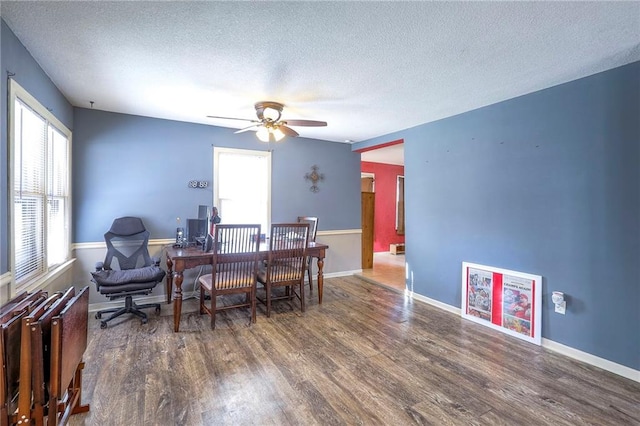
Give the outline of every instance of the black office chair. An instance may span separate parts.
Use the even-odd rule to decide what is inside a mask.
[[[109,317],[101,321],[101,328],[106,328],[109,321],[126,313],[131,313],[141,318],[143,324],[148,323],[147,315],[140,309],[155,308],[156,314],[160,313],[160,304],[151,304],[137,305],[133,300],[133,296],[150,294],[154,287],[164,279],[166,273],[159,266],[160,258],[150,258],[148,250],[149,233],[146,229],[141,219],[136,217],[124,217],[115,219],[109,231],[104,235],[107,248],[107,252],[104,262],[96,262],[96,271],[92,272],[93,280],[98,291],[112,300],[125,297],[125,307],[115,308],[98,311],[95,315],[96,319],[100,319],[103,314],[112,313]],[[113,269],[116,258],[118,269]]]

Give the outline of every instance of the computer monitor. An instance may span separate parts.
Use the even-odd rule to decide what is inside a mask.
[[[209,215],[210,215],[209,208],[207,205],[199,205],[198,210],[198,219],[208,219]]]
[[[187,219],[187,242],[200,242],[207,236],[208,232],[208,221],[205,217],[204,219]]]

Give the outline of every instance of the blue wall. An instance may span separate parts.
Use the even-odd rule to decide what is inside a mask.
[[[10,230],[8,224],[8,212],[12,205],[8,199],[8,148],[7,101],[8,91],[7,72],[15,74],[11,77],[33,96],[67,127],[73,130],[73,110],[71,105],[45,73],[3,20],[0,19],[0,69],[2,73],[0,81],[0,185],[2,192],[0,199],[0,274],[7,272],[9,267]]]
[[[103,240],[103,235],[116,217],[130,215],[142,217],[153,238],[171,238],[175,236],[176,216],[183,219],[197,217],[197,205],[211,205],[213,193],[213,146],[259,150],[267,150],[269,145],[259,142],[253,132],[234,134],[232,129],[76,108],[73,152],[74,242],[94,242]],[[320,230],[360,229],[360,155],[353,152],[348,144],[306,139],[298,137],[272,144],[272,222],[292,221],[299,215],[318,215]],[[303,179],[315,163],[326,178],[320,184],[320,191],[314,194],[309,189],[310,183]],[[192,189],[187,186],[188,180],[207,180],[210,186],[205,189]]]
[[[461,306],[461,262],[469,261],[543,276],[543,337],[635,369],[640,369],[640,138],[640,62],[629,65],[446,119],[416,127],[355,145],[354,150],[402,138],[405,142],[406,235],[407,261],[414,278],[413,291],[454,306]],[[550,293],[558,289],[568,296],[567,315],[553,313]]]

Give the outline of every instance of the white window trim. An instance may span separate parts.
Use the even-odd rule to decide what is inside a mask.
[[[9,97],[7,106],[9,134],[8,145],[8,169],[9,173],[8,186],[8,205],[11,206],[8,211],[11,240],[10,253],[10,264],[11,278],[9,296],[12,297],[22,290],[32,291],[44,288],[50,283],[71,267],[73,263],[71,247],[72,201],[72,132],[45,107],[41,103],[14,80],[9,78]],[[15,135],[15,102],[17,97],[19,99],[44,118],[66,136],[68,140],[68,183],[69,203],[66,221],[68,225],[67,229],[68,249],[65,261],[48,269],[45,273],[23,283],[18,288],[13,272],[15,268],[15,252],[14,207],[15,191],[14,178],[15,180],[14,165]]]
[[[219,179],[217,179],[217,172],[219,169],[219,157],[221,153],[228,153],[244,155],[250,155],[261,156],[267,158],[267,173],[268,177],[267,188],[267,226],[270,226],[271,222],[271,169],[272,157],[270,151],[251,150],[231,148],[219,147],[214,146],[213,153],[213,206],[220,206],[219,191]]]

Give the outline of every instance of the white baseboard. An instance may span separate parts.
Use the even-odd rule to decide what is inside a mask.
[[[114,301],[101,302],[97,303],[89,304],[88,309],[89,312],[95,312],[101,310],[115,308],[119,307],[124,305],[124,299],[121,299]],[[154,296],[150,296],[135,298],[135,302],[138,304],[166,303],[166,295],[156,295]]]
[[[559,343],[542,337],[542,347],[568,357],[605,370],[640,383],[640,371],[627,367]],[[407,291],[408,295],[415,299],[457,315],[461,315],[461,309],[438,301],[418,294]]]
[[[616,363],[576,349],[556,342],[548,339],[542,338],[542,347],[577,360],[613,373],[637,382],[640,382],[640,371]]]
[[[436,300],[424,296],[407,290],[406,294],[407,293],[410,297],[428,304],[444,310],[457,315],[461,315],[461,311],[460,308],[455,307]]]
[[[350,276],[355,275],[353,274],[363,271],[361,270],[352,270],[350,271],[342,271],[329,273],[325,273],[323,274],[323,278],[330,278],[339,277]],[[314,281],[316,280],[316,276],[314,274]]]

